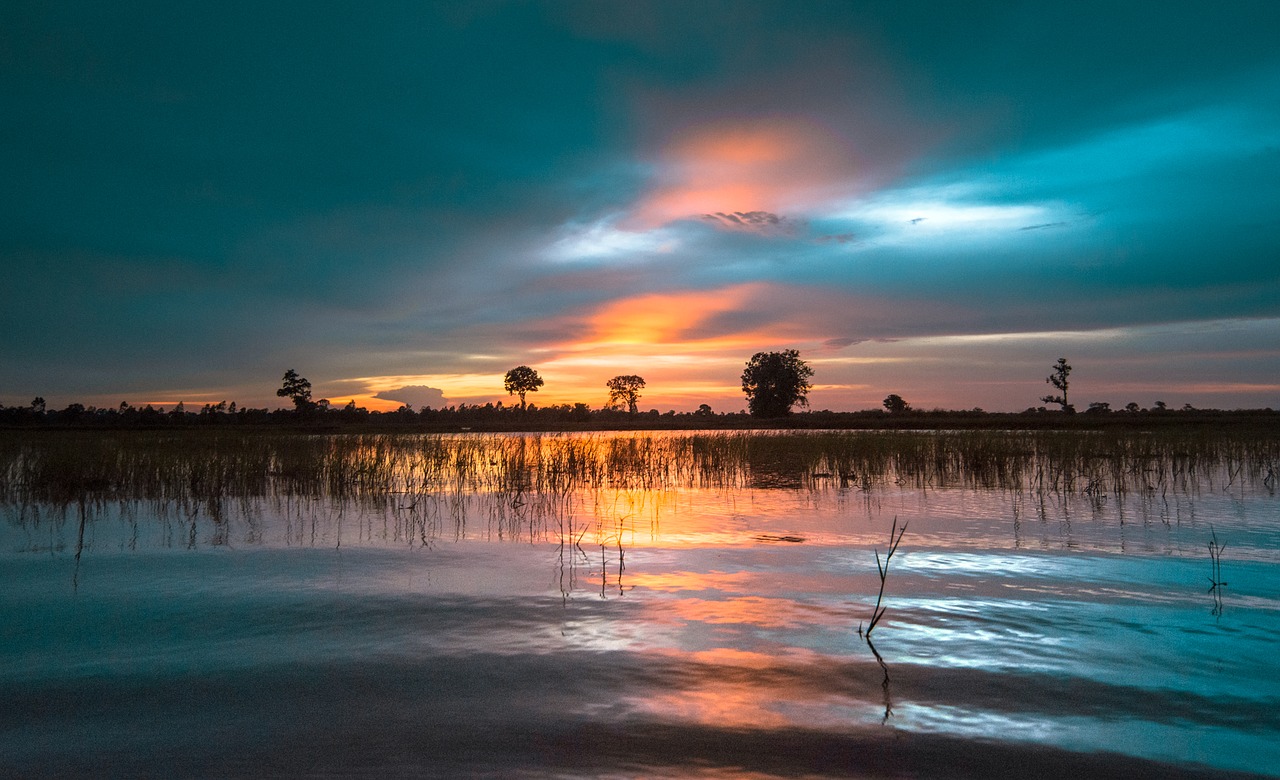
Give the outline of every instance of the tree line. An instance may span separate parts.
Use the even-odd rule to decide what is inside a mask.
[[[795,407],[807,408],[814,371],[795,349],[756,353],[746,364],[740,379],[748,411],[716,414],[705,402],[694,412],[639,412],[639,403],[647,382],[639,375],[618,375],[605,382],[609,401],[600,410],[583,403],[536,406],[528,397],[546,385],[537,370],[522,364],[504,374],[503,388],[520,403],[459,404],[437,409],[426,407],[416,410],[407,404],[388,412],[370,411],[351,402],[339,408],[326,399],[312,400],[312,383],[292,368],[284,373],[276,396],[289,399],[294,409],[247,408],[225,401],[188,410],[181,401],[171,409],[149,405],[137,408],[123,401],[118,407],[96,408],[73,403],[60,410],[49,410],[43,397],[36,397],[28,406],[0,407],[0,425],[10,427],[45,426],[148,427],[235,424],[334,424],[414,425],[443,429],[529,429],[563,427],[744,427],[771,421],[794,427],[909,427],[914,423],[927,426],[930,420],[960,420],[983,417],[992,424],[998,419],[1017,417],[1019,425],[1037,425],[1026,418],[1047,415],[1059,419],[1076,411],[1068,396],[1072,366],[1060,357],[1045,381],[1059,392],[1038,399],[1045,404],[1059,407],[1055,413],[1040,405],[1015,414],[989,414],[980,409],[961,411],[918,411],[898,393],[888,394],[880,409],[856,412],[806,411],[801,421],[792,414]],[[1134,419],[1174,413],[1162,400],[1147,409],[1132,401],[1119,411],[1102,402],[1090,403],[1080,418],[1127,417]],[[1187,404],[1179,410],[1181,419],[1228,414],[1212,410],[1198,410]],[[1272,414],[1270,409],[1253,412]]]

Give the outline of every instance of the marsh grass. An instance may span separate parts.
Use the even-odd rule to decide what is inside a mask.
[[[869,622],[865,631],[859,626],[858,633],[869,642],[873,631],[883,617],[885,612],[883,600],[888,577],[889,563],[896,552],[907,529],[907,522],[899,530],[895,516],[889,537],[889,546],[882,564],[878,549],[875,552],[875,556],[880,584],[876,602]]]
[[[1211,573],[1209,580],[1211,584],[1207,592],[1212,595],[1214,604],[1212,614],[1216,617],[1222,614],[1223,606],[1222,593],[1227,584],[1222,578],[1221,565],[1221,555],[1227,545],[1220,543],[1217,539],[1215,530],[1210,525],[1211,537],[1208,547],[1211,560]]]
[[[492,529],[501,537],[529,534],[548,518],[561,516],[572,496],[587,492],[651,496],[688,487],[739,490],[873,491],[888,486],[989,489],[1046,495],[1082,495],[1096,503],[1137,491],[1156,496],[1254,485],[1273,491],[1280,444],[1269,435],[1189,429],[1152,432],[953,431],[921,432],[698,432],[599,434],[316,434],[219,430],[8,432],[0,435],[0,505],[12,522],[37,525],[52,517],[66,521],[76,510],[90,522],[109,508],[125,518],[147,513],[185,521],[172,533],[194,545],[197,521],[210,523],[212,541],[225,540],[228,516],[246,517],[252,535],[255,507],[268,506],[290,518],[289,537],[303,543],[313,534],[317,506],[339,506],[339,523],[352,507],[351,526],[360,533],[423,540],[461,532],[479,499]],[[394,528],[374,528],[389,515]]]

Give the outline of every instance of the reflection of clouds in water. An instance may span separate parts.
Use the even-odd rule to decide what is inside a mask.
[[[1277,499],[1264,491],[1197,489],[1156,501],[1144,492],[1115,497],[1101,506],[1066,493],[911,486],[886,479],[848,488],[833,479],[802,481],[800,490],[751,489],[745,474],[701,488],[673,457],[675,479],[652,490],[625,464],[673,454],[682,439],[673,434],[651,449],[609,439],[514,437],[452,440],[467,458],[467,489],[420,481],[415,492],[337,497],[281,495],[205,504],[94,503],[75,592],[70,583],[78,508],[0,526],[9,553],[22,561],[18,593],[36,594],[17,611],[0,604],[20,646],[9,652],[9,677],[31,683],[43,702],[88,674],[105,701],[116,701],[120,680],[159,674],[180,679],[192,669],[226,681],[222,693],[268,708],[247,678],[273,677],[273,692],[320,700],[345,717],[376,700],[403,720],[472,738],[497,728],[524,734],[624,726],[629,751],[670,725],[681,736],[655,755],[703,756],[700,740],[725,740],[736,749],[802,739],[801,762],[816,767],[815,744],[884,748],[882,735],[864,744],[848,734],[878,726],[884,715],[883,673],[855,631],[868,618],[878,585],[874,554],[894,520],[911,523],[888,579],[877,649],[892,672],[893,738],[947,740],[944,750],[1002,750],[1025,759],[1056,747],[1110,747],[1139,756],[1201,761],[1190,740],[1210,746],[1219,765],[1275,757],[1279,689],[1274,677]],[[1226,548],[1227,610],[1214,624],[1201,583],[1209,570],[1204,543],[1210,521]],[[621,484],[569,487],[557,463],[599,454]],[[300,678],[280,681],[275,671],[309,665],[341,678],[359,675],[361,691],[318,691]],[[76,709],[17,703],[56,733]],[[114,705],[124,721],[141,716],[124,700]],[[1111,737],[1116,722],[1126,723],[1131,745]],[[318,713],[305,722],[319,730],[334,725]]]
[[[799,627],[805,624],[815,622],[816,612],[812,607],[791,599],[756,596],[729,596],[719,599],[694,598],[686,597],[668,601],[663,607],[673,615],[684,620],[710,625],[746,625],[767,628]]]

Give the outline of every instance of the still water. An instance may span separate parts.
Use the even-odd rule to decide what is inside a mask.
[[[1280,776],[1280,499],[1262,475],[1201,471],[1170,489],[1110,492],[1085,486],[1054,490],[1028,480],[997,488],[806,472],[803,479],[655,480],[652,485],[594,483],[542,489],[417,489],[371,501],[348,495],[276,493],[221,501],[122,500],[5,506],[0,543],[0,776],[701,777]],[[907,529],[886,573],[882,618],[869,644],[863,636],[881,587],[879,571],[894,523]],[[1209,543],[1223,544],[1220,574],[1213,570]]]

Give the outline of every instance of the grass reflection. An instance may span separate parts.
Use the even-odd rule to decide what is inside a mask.
[[[628,548],[638,541],[662,537],[665,544],[827,544],[833,529],[815,535],[805,517],[860,503],[869,515],[879,513],[887,500],[910,490],[923,503],[937,490],[953,490],[954,509],[934,501],[929,510],[941,521],[949,511],[966,523],[974,517],[958,489],[983,496],[1007,493],[1019,544],[1032,523],[1058,522],[1058,534],[1073,545],[1079,523],[1097,520],[1136,505],[1140,522],[1178,523],[1202,492],[1272,491],[1280,443],[1264,435],[1169,430],[1157,433],[1006,431],[881,432],[669,432],[598,434],[325,435],[197,430],[191,431],[11,432],[0,438],[0,509],[27,537],[21,548],[33,551],[71,545],[82,552],[98,521],[114,517],[127,527],[128,547],[158,533],[161,546],[228,546],[265,543],[269,531],[285,544],[340,547],[345,543],[429,546],[438,540],[470,538],[557,542],[589,532],[588,541],[611,548],[620,578]],[[935,530],[922,523],[912,529],[925,544]],[[71,523],[74,541],[56,530]],[[908,507],[894,507],[895,513],[916,517]],[[694,492],[714,499],[693,503]],[[156,518],[149,529],[138,518]]]
[[[834,486],[865,489],[887,483],[926,487],[960,487],[1078,494],[1094,498],[1139,491],[1163,493],[1194,490],[1207,479],[1209,486],[1271,485],[1280,455],[1280,441],[1262,434],[1173,431],[1142,433],[974,431],[938,432],[757,432],[485,435],[311,435],[256,432],[185,431],[181,432],[111,432],[8,433],[0,439],[0,498],[11,503],[69,503],[83,498],[167,501],[286,496],[386,498],[459,493],[500,495],[516,508],[590,488],[651,491],[682,487],[754,488]]]

